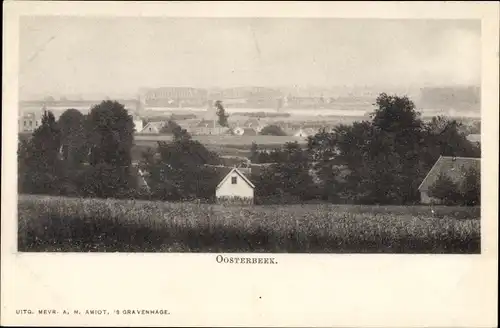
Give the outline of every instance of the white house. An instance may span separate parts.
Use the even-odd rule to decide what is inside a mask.
[[[143,129],[144,128],[142,119],[139,117],[134,117],[133,119],[134,129],[135,127],[135,132],[141,132]]]
[[[162,128],[165,124],[164,122],[149,122],[141,131],[140,129],[140,133],[147,134],[159,134]]]
[[[217,167],[217,172],[219,173],[220,181],[216,188],[215,194],[217,203],[234,202],[240,202],[253,204],[254,196],[254,185],[243,172],[243,169],[227,167],[222,167]]]
[[[308,136],[308,134],[302,129],[300,129],[298,130],[294,133],[295,138],[296,137],[307,138]]]
[[[239,136],[248,135],[253,136],[257,135],[257,131],[255,129],[246,127],[236,127],[233,131],[234,134]]]

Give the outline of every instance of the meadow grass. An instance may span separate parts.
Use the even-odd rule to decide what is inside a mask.
[[[480,253],[480,231],[479,208],[439,208],[438,217],[432,217],[429,206],[365,206],[313,204],[309,205],[229,206],[206,204],[69,198],[45,196],[20,195],[18,211],[18,249],[22,252],[54,251],[59,252],[206,252],[341,253]]]

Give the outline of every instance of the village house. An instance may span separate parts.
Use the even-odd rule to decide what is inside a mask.
[[[160,132],[164,125],[165,127],[165,122],[158,121],[160,122],[150,122],[141,130],[140,131],[141,134],[159,134]]]
[[[218,175],[218,180],[219,182],[215,189],[215,199],[217,203],[237,203],[254,204],[254,189],[255,187],[248,177],[251,173],[251,168],[242,168],[223,166],[212,166],[216,171]]]
[[[222,135],[227,133],[229,129],[228,127],[224,127],[214,120],[204,120],[200,122],[197,125],[191,129],[193,135]]]
[[[158,87],[160,88],[142,89],[140,91],[140,101],[143,107],[152,110],[158,110],[170,108],[193,107],[201,107],[206,106],[208,98],[208,91],[204,89],[187,87]]]
[[[189,133],[192,133],[193,129],[199,124],[199,120],[197,119],[188,119],[184,120],[179,120],[175,122],[181,127],[181,128],[185,130]]]
[[[307,138],[308,136],[308,134],[304,131],[305,130],[301,128],[301,129],[298,130],[293,133],[293,136],[303,138]]]
[[[41,124],[42,118],[42,113],[40,112],[34,112],[30,113],[27,113],[21,116],[18,122],[19,124],[19,132],[32,132],[38,128]]]
[[[437,180],[441,173],[446,174],[450,179],[456,183],[460,183],[464,177],[464,172],[472,167],[480,170],[480,166],[481,158],[455,157],[440,156],[418,188],[421,197],[421,203],[428,204],[439,203],[439,199],[432,198],[429,194],[429,189]]]
[[[137,116],[133,116],[133,121],[135,132],[137,133],[143,130],[144,129],[143,122],[142,118],[141,118]]]
[[[246,127],[235,127],[237,128],[233,129],[233,133],[234,135],[243,136],[255,136],[258,134],[256,130],[252,128]]]
[[[264,126],[259,119],[252,118],[247,120],[242,124],[243,129],[244,128],[251,128],[255,130],[258,134],[264,127]]]

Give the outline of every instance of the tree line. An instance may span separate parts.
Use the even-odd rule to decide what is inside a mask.
[[[258,145],[252,145],[250,158],[253,163],[273,163],[252,174],[251,179],[256,186],[255,195],[257,203],[291,203],[313,201],[366,204],[413,204],[419,201],[418,186],[440,155],[451,156],[480,157],[480,149],[465,138],[459,122],[435,116],[430,122],[422,121],[412,101],[408,98],[381,94],[376,100],[376,108],[369,120],[338,126],[331,132],[321,131],[309,137],[306,147],[293,143],[287,143],[280,148],[271,152],[259,150]],[[108,198],[140,198],[166,200],[213,200],[219,176],[214,166],[222,163],[219,155],[209,150],[173,121],[169,121],[164,128],[174,135],[172,142],[159,142],[156,148],[144,153],[139,163],[132,163],[131,150],[133,145],[134,127],[132,118],[121,103],[107,100],[91,108],[87,116],[74,109],[68,109],[57,121],[51,112],[44,112],[41,125],[28,140],[20,140],[18,154],[19,191],[23,193]],[[478,204],[478,186],[462,188],[442,178],[435,197],[450,199],[448,203]],[[222,124],[228,118],[220,103],[217,111]],[[147,188],[138,184],[141,176],[147,181]],[[460,196],[447,197],[453,188]],[[477,172],[470,172],[469,182]]]
[[[258,145],[252,145],[250,159],[255,163],[279,163],[269,167],[266,173],[255,178],[259,195],[269,195],[294,202],[298,197],[303,201],[314,199],[331,202],[365,204],[414,204],[419,202],[420,198],[418,187],[429,171],[440,156],[480,157],[480,148],[467,140],[460,122],[442,117],[433,117],[428,123],[422,120],[413,103],[409,98],[380,94],[376,101],[376,109],[366,121],[356,122],[351,125],[339,125],[330,132],[323,130],[308,139],[306,147],[302,148],[295,144],[288,144],[271,152],[258,150]],[[463,173],[469,187],[463,187],[445,176],[439,179],[431,189],[432,196],[449,204],[478,205],[480,199],[479,173],[472,169]],[[311,170],[315,173],[307,175]]]

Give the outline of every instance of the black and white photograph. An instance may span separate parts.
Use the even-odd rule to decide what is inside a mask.
[[[35,252],[376,253],[481,253],[481,169],[481,20],[296,18],[23,16],[19,25],[18,190],[18,252]]]
[[[10,1],[3,5],[2,115],[1,326],[42,326],[307,327],[498,327],[498,185],[500,4],[492,2],[470,2],[146,1]]]

